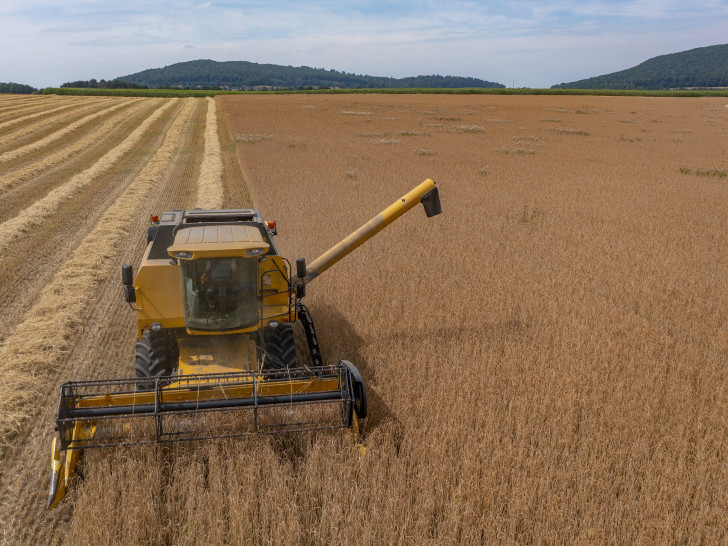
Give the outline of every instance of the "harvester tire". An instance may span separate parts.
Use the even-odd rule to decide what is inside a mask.
[[[288,369],[297,367],[295,340],[293,329],[291,323],[282,323],[275,328],[267,327],[264,332],[265,347],[267,355],[265,369]]]
[[[156,334],[150,331],[145,331],[142,336],[142,340],[136,343],[136,349],[135,370],[137,378],[152,378],[173,374],[173,367],[170,361],[169,346],[169,340],[167,336]],[[142,387],[149,389],[153,388],[154,384],[152,381],[148,383],[143,383]]]

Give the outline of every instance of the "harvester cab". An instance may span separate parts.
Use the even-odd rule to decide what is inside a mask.
[[[147,233],[147,247],[135,277],[131,265],[121,266],[124,297],[136,312],[138,336],[135,349],[135,378],[69,382],[62,385],[56,422],[58,434],[52,441],[52,469],[48,508],[54,507],[66,493],[82,450],[87,448],[232,437],[252,434],[347,428],[358,434],[358,420],[367,416],[366,393],[362,376],[351,361],[324,364],[311,316],[302,301],[308,284],[325,270],[420,202],[429,217],[441,213],[438,191],[433,181],[426,180],[307,266],[304,258],[297,259],[294,273],[288,261],[280,255],[273,239],[277,232],[276,222],[264,221],[257,209],[169,211],[153,219]],[[307,349],[297,358],[296,336]]]

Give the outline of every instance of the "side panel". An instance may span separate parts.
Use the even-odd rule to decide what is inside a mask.
[[[161,323],[163,328],[171,328],[184,327],[184,316],[182,300],[181,274],[178,266],[171,264],[169,259],[153,259],[151,260],[143,260],[135,280],[137,319],[140,330],[148,327],[155,322]]]

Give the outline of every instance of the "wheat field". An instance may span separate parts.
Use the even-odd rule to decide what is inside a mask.
[[[71,99],[53,96],[0,104],[0,180],[0,234],[7,239],[0,262],[0,381],[2,392],[0,537],[7,543],[149,544],[246,543],[442,544],[453,543],[722,543],[728,540],[728,431],[725,249],[728,242],[728,107],[721,98],[570,97],[546,96],[267,95],[175,100]],[[313,259],[427,177],[438,181],[444,214],[428,220],[419,206],[309,285],[307,299],[327,362],[349,359],[363,372],[371,415],[361,424],[366,456],[358,463],[354,440],[344,432],[88,451],[73,489],[56,511],[44,511],[57,388],[64,380],[121,377],[133,374],[134,316],[122,299],[117,266],[140,261],[149,214],[195,206],[211,194],[226,207],[254,206],[279,223],[279,245],[285,257]],[[22,228],[16,219],[58,190],[68,193]],[[59,127],[36,125],[44,108]],[[105,133],[98,126],[116,120],[116,130]],[[57,141],[47,137],[68,127]]]

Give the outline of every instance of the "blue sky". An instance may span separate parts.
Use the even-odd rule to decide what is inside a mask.
[[[728,42],[728,0],[687,1],[683,0],[489,1],[323,1],[176,1],[2,0],[0,14],[0,82],[14,81],[40,87],[57,86],[66,81],[111,78],[193,59],[236,60],[342,70],[353,73],[398,77],[428,74],[471,76],[514,86],[543,87],[625,69],[657,55]]]

